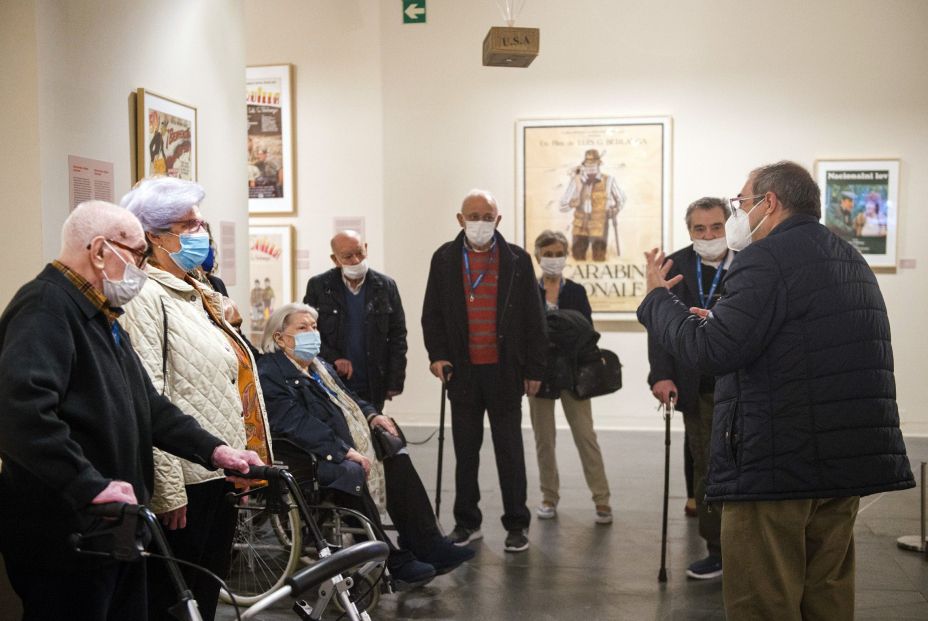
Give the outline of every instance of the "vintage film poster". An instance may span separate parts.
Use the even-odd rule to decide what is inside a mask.
[[[516,205],[522,216],[517,218],[521,241],[528,252],[534,255],[534,241],[543,230],[563,232],[569,243],[565,276],[585,287],[596,319],[632,319],[646,292],[644,252],[655,247],[669,248],[670,171],[672,136],[671,119],[667,117],[526,120],[517,122]]]
[[[250,338],[254,344],[260,343],[266,321],[278,306],[294,301],[294,263],[295,231],[292,225],[260,225],[250,224],[249,229],[249,302]]]
[[[170,176],[192,181],[197,180],[197,108],[140,88],[137,92],[137,159],[136,180],[152,176]]]
[[[822,221],[831,231],[857,248],[872,267],[896,267],[896,243],[898,212],[899,160],[818,160],[816,164],[817,181],[822,192]]]
[[[294,215],[296,206],[294,199],[293,136],[291,88],[291,65],[248,67],[246,71],[247,93],[247,117],[248,121],[247,140],[249,208],[250,215]]]

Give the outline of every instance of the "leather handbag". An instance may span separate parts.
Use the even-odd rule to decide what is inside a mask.
[[[617,355],[609,350],[598,348],[595,354],[578,361],[572,393],[580,400],[612,393],[622,388],[621,364]]]
[[[400,427],[394,419],[390,418],[396,429],[399,435],[394,435],[381,427],[372,427],[371,432],[374,451],[377,459],[381,461],[394,456],[407,446],[406,439]]]

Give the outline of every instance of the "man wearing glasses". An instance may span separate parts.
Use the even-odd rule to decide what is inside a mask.
[[[502,522],[508,533],[503,550],[519,553],[529,548],[527,532],[531,517],[527,504],[527,487],[521,425],[521,395],[535,396],[544,374],[547,343],[545,319],[531,258],[523,249],[508,243],[496,229],[500,219],[495,198],[487,191],[474,190],[466,196],[456,220],[463,229],[453,241],[444,244],[433,254],[423,308],[422,321],[424,339],[433,375],[447,382],[452,411],[452,430],[456,458],[454,518],[457,523],[449,538],[460,546],[482,538],[482,514],[479,508],[479,453],[483,438],[484,412],[489,419],[504,507]],[[445,376],[445,367],[450,367],[450,375]]]
[[[726,224],[728,246],[740,251],[729,269],[725,296],[709,310],[686,307],[669,290],[682,276],[668,277],[671,266],[657,248],[646,254],[648,291],[637,316],[662,347],[685,364],[718,376],[706,502],[723,502],[721,542],[725,574],[723,592],[728,620],[765,619],[852,619],[854,614],[854,525],[861,496],[915,486],[899,427],[888,316],[876,278],[858,251],[820,224],[820,190],[806,169],[789,161],[754,169],[732,206],[733,212]]]
[[[61,255],[18,291],[0,318],[0,432],[0,546],[12,586],[22,600],[26,619],[140,619],[146,617],[146,565],[76,556],[68,535],[90,528],[93,519],[85,513],[89,505],[113,502],[148,504],[153,486],[152,445],[212,470],[219,467],[248,471],[248,464],[261,464],[255,453],[233,449],[205,430],[154,388],[123,327],[122,307],[137,295],[148,277],[143,269],[145,241],[139,221],[127,211],[109,203],[94,201],[78,205],[63,225]]]

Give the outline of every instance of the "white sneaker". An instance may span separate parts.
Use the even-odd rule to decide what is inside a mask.
[[[536,508],[536,514],[539,519],[552,519],[556,517],[556,506],[548,503],[544,502]]]
[[[607,506],[596,506],[596,512],[595,523],[600,524],[611,524],[613,521],[613,516],[611,508]]]

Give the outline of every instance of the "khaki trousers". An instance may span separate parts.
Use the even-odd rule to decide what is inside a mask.
[[[610,493],[601,452],[593,426],[591,400],[577,400],[569,391],[563,390],[560,395],[562,404],[580,459],[585,479],[596,505],[609,505]],[[556,400],[530,397],[529,402],[531,418],[534,432],[539,471],[541,490],[544,502],[557,506],[559,499],[559,478],[556,459],[556,432],[554,414]]]
[[[854,587],[855,573],[853,529],[859,505],[859,497],[842,498],[724,503],[722,514],[723,596],[728,621],[757,620],[800,621],[851,621],[854,616]]]
[[[710,452],[710,447],[714,402],[713,393],[700,393],[696,411],[684,416],[686,436],[693,459],[694,497],[697,503],[699,530],[700,535],[706,542],[709,555],[721,556],[720,534],[721,530],[721,505],[709,506],[704,502]]]

